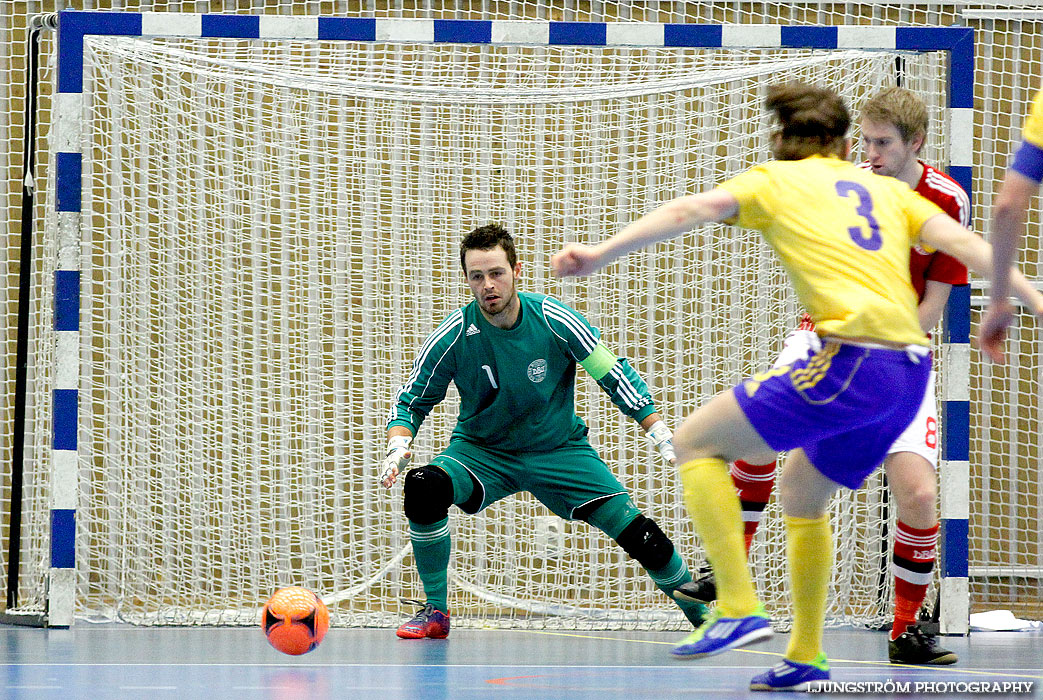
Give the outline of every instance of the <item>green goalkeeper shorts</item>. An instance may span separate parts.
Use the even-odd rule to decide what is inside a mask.
[[[584,436],[567,442],[554,450],[543,452],[506,452],[490,449],[462,439],[453,439],[444,451],[431,460],[431,464],[444,470],[452,479],[454,486],[454,503],[467,513],[475,513],[508,496],[521,491],[530,492],[551,511],[562,518],[571,519],[576,509],[593,501],[619,494],[625,494],[626,490],[591,446]]]

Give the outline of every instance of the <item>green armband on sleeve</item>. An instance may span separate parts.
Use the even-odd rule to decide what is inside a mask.
[[[611,352],[604,344],[599,341],[595,348],[584,360],[580,361],[580,365],[596,380],[601,380],[608,373],[618,360],[618,357]]]

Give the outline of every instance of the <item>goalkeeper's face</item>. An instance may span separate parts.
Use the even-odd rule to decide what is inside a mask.
[[[516,263],[513,269],[509,264],[506,253],[500,246],[487,250],[474,249],[466,251],[464,258],[467,282],[475,298],[484,312],[489,316],[493,316],[512,311],[517,305],[517,295],[515,287],[515,280],[520,271],[520,263]]]

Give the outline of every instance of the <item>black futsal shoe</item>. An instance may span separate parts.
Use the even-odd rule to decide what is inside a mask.
[[[692,581],[677,587],[673,593],[675,599],[684,601],[701,603],[707,605],[716,601],[717,596],[714,576],[710,567],[704,566],[698,572],[699,576]]]
[[[939,647],[933,635],[926,634],[921,630],[919,625],[909,625],[906,631],[893,641],[889,641],[889,659],[891,663],[917,665],[947,665],[956,663],[958,659],[954,652]]]

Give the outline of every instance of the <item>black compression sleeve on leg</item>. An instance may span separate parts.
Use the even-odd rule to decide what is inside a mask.
[[[453,503],[453,482],[446,472],[439,468],[428,465],[410,470],[406,475],[404,482],[404,509],[406,517],[412,522],[422,525],[434,524],[447,517],[449,508]]]
[[[674,547],[671,541],[662,531],[654,521],[642,515],[638,515],[623,531],[616,540],[621,547],[647,570],[654,571],[666,566],[669,562],[674,552]]]

